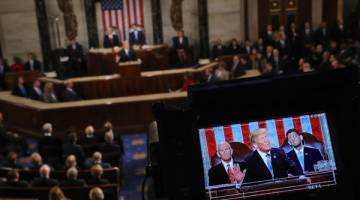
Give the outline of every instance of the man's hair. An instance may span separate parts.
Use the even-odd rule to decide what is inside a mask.
[[[43,124],[42,128],[44,132],[48,131],[52,128],[52,124],[50,123],[47,123]]]
[[[219,146],[225,144],[226,144],[232,149],[231,145],[227,142],[225,142],[217,144],[216,149],[217,152],[219,152]]]
[[[105,139],[104,137],[105,141],[105,142],[110,143],[112,143],[114,140],[114,135],[112,130],[108,131],[105,133]]]
[[[98,163],[97,164],[101,163],[102,158],[102,154],[99,152],[94,152],[92,156],[92,157],[94,161],[94,163]]]
[[[32,163],[41,164],[42,164],[42,158],[40,154],[36,152],[35,152],[31,154],[31,157]]]
[[[103,173],[103,167],[102,169],[101,165],[97,164],[93,166],[92,166],[90,170],[92,176],[96,177],[100,177]]]
[[[72,167],[68,169],[66,174],[68,179],[77,179],[78,175],[78,170],[74,167]]]
[[[251,133],[251,143],[254,143],[255,138],[257,135],[265,133],[267,130],[268,129],[263,128],[259,128],[257,129]]]
[[[75,165],[75,167],[77,163],[76,162],[76,156],[72,154],[70,155],[68,155],[66,159],[66,166]]]
[[[64,194],[60,187],[59,186],[55,186],[51,188],[48,195],[48,199],[51,200],[62,200],[67,199]]]
[[[89,196],[90,200],[103,200],[104,198],[104,194],[101,188],[97,187],[95,187],[91,189],[89,193]]]
[[[290,129],[286,132],[286,136],[287,138],[289,134],[293,132],[294,132],[298,135],[300,136],[301,134],[297,129],[293,128],[294,129]]]
[[[39,170],[40,177],[50,178],[48,177],[50,177],[51,167],[50,169],[49,165],[45,164],[44,165],[43,164]]]
[[[8,180],[14,180],[18,178],[19,178],[19,173],[17,169],[10,169],[12,170],[8,171],[7,178],[8,176]]]
[[[68,141],[68,142],[73,143],[75,143],[77,140],[77,133],[73,131],[74,132],[69,133],[67,137]]]

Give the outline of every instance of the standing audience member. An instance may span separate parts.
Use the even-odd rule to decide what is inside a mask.
[[[36,57],[34,53],[28,53],[27,56],[27,62],[25,64],[25,70],[30,71],[36,71],[40,72],[41,70],[41,63],[40,61],[36,59]]]
[[[33,86],[31,89],[30,87],[29,96],[31,99],[41,101],[43,98],[43,92],[41,88],[41,83],[39,79],[37,79],[33,82]]]
[[[59,102],[58,98],[55,93],[54,88],[54,87],[53,83],[49,82],[45,84],[44,89],[43,101],[47,103],[55,103]]]

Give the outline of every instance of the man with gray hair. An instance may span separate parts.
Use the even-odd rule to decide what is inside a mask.
[[[54,186],[58,184],[58,181],[55,179],[51,179],[50,176],[51,169],[49,165],[45,164],[39,169],[40,178],[35,178],[32,183],[32,187],[50,187]]]
[[[61,181],[60,186],[64,187],[65,186],[85,186],[86,184],[86,182],[82,179],[78,179],[78,170],[74,167],[72,167],[68,169],[66,174],[68,179]]]
[[[302,175],[301,170],[297,168],[296,164],[288,158],[283,150],[279,148],[272,148],[270,140],[268,134],[268,130],[264,128],[260,128],[251,133],[251,141],[255,150],[245,159],[246,166],[247,172],[245,178],[245,182],[250,182],[268,180],[287,177],[289,173],[295,176]],[[300,178],[304,178],[304,176],[300,176]]]
[[[246,169],[242,171],[242,167],[240,167],[240,163],[236,161],[234,161],[232,156],[233,154],[233,150],[230,145],[229,143],[225,142],[217,145],[217,156],[221,159],[221,163],[215,166],[210,169],[208,174],[209,176],[209,184],[210,186],[214,185],[227,184],[241,183],[243,180],[246,174]]]
[[[39,139],[39,152],[42,157],[43,157],[45,162],[51,164],[57,164],[57,161],[58,163],[60,159],[59,157],[61,149],[60,150],[61,145],[61,141],[55,137],[53,135],[53,127],[51,123],[45,123],[42,127],[43,132],[43,136]],[[49,149],[51,149],[51,152],[49,152]]]

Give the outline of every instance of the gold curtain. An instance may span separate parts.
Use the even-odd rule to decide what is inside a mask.
[[[170,11],[170,15],[173,28],[177,31],[182,30],[183,28],[182,8],[182,4],[183,0],[172,0],[171,8]]]
[[[64,19],[66,36],[68,40],[73,40],[77,37],[78,33],[78,24],[75,13],[74,14],[73,4],[73,0],[57,0],[58,5],[63,14]]]

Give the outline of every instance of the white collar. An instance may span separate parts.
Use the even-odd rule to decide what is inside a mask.
[[[53,135],[49,132],[45,133],[44,132],[44,136],[51,136]]]
[[[294,148],[294,150],[297,155],[305,153],[304,152],[304,148],[303,144],[300,150],[299,150],[296,148]]]
[[[230,162],[226,162],[222,160],[221,159],[222,165],[224,166],[226,173],[228,170],[228,165],[229,163],[232,170],[234,167],[233,159],[231,159]]]

